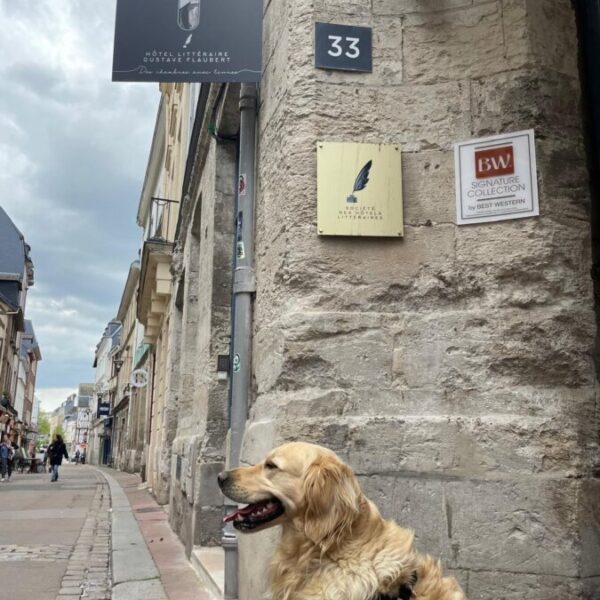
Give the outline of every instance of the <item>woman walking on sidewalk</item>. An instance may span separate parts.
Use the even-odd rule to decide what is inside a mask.
[[[53,441],[47,449],[47,453],[51,467],[51,482],[57,481],[58,477],[58,470],[62,462],[63,457],[68,460],[68,456],[66,448],[61,435],[55,433]]]

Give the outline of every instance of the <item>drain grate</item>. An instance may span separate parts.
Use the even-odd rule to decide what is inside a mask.
[[[144,513],[159,512],[163,510],[161,507],[149,507],[145,508],[142,508],[138,509],[137,508],[135,512],[140,513]]]

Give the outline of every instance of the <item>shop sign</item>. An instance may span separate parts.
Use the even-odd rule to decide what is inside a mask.
[[[98,405],[98,409],[97,414],[99,417],[104,416],[108,416],[110,413],[110,403],[101,403]]]
[[[113,81],[184,82],[257,82],[261,80],[262,66],[262,32],[263,0],[117,0],[113,65]]]
[[[130,385],[135,388],[142,388],[148,385],[148,371],[144,369],[136,369],[131,373],[130,380]]]
[[[317,22],[315,26],[315,66],[321,69],[372,72],[372,29],[368,27],[351,26]]]
[[[317,156],[318,218],[318,231],[320,235],[351,236],[396,237],[403,236],[403,207],[401,153],[399,145],[352,143],[331,143],[319,142]]]
[[[77,428],[88,428],[91,422],[91,412],[88,409],[77,412],[77,416],[77,425],[76,423]]]
[[[455,145],[457,224],[467,224],[499,221],[529,217],[539,215],[536,156],[534,130],[529,130],[509,134],[477,139]]]

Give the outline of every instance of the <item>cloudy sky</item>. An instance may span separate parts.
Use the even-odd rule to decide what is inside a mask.
[[[29,294],[26,317],[32,319],[43,357],[38,374],[37,391],[44,409],[53,409],[81,382],[93,381],[93,352],[107,322],[115,316],[129,265],[137,256],[141,231],[134,222],[159,99],[158,84],[111,83],[111,71],[115,0],[0,0],[0,78],[3,87],[0,96],[0,202],[32,247],[36,283]]]

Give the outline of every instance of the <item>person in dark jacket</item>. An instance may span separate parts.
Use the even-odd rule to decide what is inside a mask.
[[[10,442],[9,442],[5,433],[2,433],[0,440],[0,481],[4,482],[7,477],[10,481],[9,465],[12,458],[13,451]]]
[[[68,460],[67,450],[61,435],[55,434],[52,442],[47,450],[47,454],[51,467],[51,482],[54,482],[58,480],[58,470],[62,462],[63,457]]]

